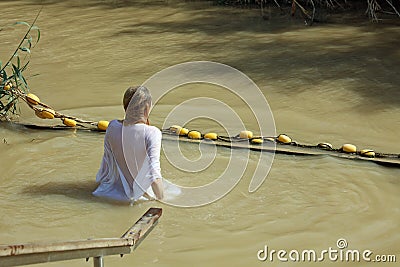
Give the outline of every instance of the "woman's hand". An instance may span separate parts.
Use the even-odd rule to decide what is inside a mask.
[[[144,192],[143,197],[147,198],[148,200],[152,201],[157,200],[155,198],[150,196],[147,192]]]

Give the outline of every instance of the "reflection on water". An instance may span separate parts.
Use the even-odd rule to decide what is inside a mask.
[[[184,3],[117,1],[47,1],[37,23],[42,31],[42,39],[33,52],[29,74],[41,74],[29,79],[30,87],[45,102],[66,113],[94,120],[124,117],[121,102],[123,90],[130,85],[141,83],[156,72],[177,63],[196,60],[212,60],[230,65],[245,73],[256,82],[266,96],[273,111],[278,132],[285,132],[296,140],[309,143],[330,142],[336,147],[348,142],[357,144],[361,148],[372,148],[378,151],[399,153],[398,134],[400,130],[400,77],[397,66],[400,62],[399,27],[387,25],[339,25],[331,24],[304,27],[297,22],[278,17],[264,22],[257,11],[217,7],[202,3]],[[326,249],[342,237],[346,238],[351,248],[368,249],[381,254],[399,253],[399,243],[399,170],[363,163],[326,157],[306,158],[278,155],[267,179],[257,192],[249,195],[247,188],[259,157],[252,151],[249,165],[241,182],[229,195],[214,204],[194,209],[180,209],[154,203],[142,202],[133,207],[92,197],[90,193],[95,187],[94,179],[102,155],[103,135],[83,132],[58,132],[27,130],[2,125],[0,129],[0,154],[1,169],[0,180],[0,243],[18,243],[39,240],[56,240],[119,236],[149,207],[155,205],[164,207],[164,214],[159,224],[132,256],[106,258],[106,263],[115,266],[137,265],[158,266],[186,266],[195,260],[206,265],[236,266],[257,265],[256,252],[266,244],[274,248],[295,249]],[[248,115],[248,109],[223,91],[198,87],[188,89],[182,88],[165,97],[151,113],[151,122],[161,127],[166,113],[182,101],[205,94],[223,100],[240,113]],[[209,183],[215,173],[223,171],[230,150],[218,150],[218,158],[209,169],[197,175],[180,173],[162,156],[163,176],[186,186]],[[1,1],[2,23],[33,19],[40,7],[36,1]],[[1,31],[0,59],[7,58],[15,43],[17,31]],[[220,131],[219,125],[206,120],[192,121],[191,127],[206,131]],[[25,121],[36,123],[41,122],[24,106],[21,117]],[[182,144],[183,154],[197,156],[197,147]],[[87,266],[83,259],[71,262],[59,262],[55,266]],[[198,111],[205,107],[192,107]]]

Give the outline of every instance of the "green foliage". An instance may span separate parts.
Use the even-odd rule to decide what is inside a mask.
[[[40,41],[40,31],[38,27],[34,25],[39,15],[40,11],[31,25],[26,22],[17,22],[12,26],[24,26],[28,28],[25,34],[7,62],[4,65],[0,60],[0,119],[9,119],[11,115],[17,115],[18,111],[18,97],[23,93],[29,92],[29,86],[23,74],[27,67],[30,61],[31,49]]]

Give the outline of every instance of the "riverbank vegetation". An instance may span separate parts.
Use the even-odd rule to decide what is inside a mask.
[[[41,119],[52,119],[57,118],[61,120],[66,127],[75,127],[78,125],[85,128],[93,128],[104,132],[108,126],[108,121],[92,121],[80,119],[75,117],[63,114],[57,111],[47,104],[40,101],[39,97],[32,93],[30,91],[25,73],[28,67],[30,61],[31,51],[40,40],[40,30],[35,24],[41,12],[41,8],[32,23],[22,22],[17,22],[13,24],[0,27],[0,32],[6,32],[11,29],[22,25],[27,28],[23,36],[17,44],[15,50],[4,64],[0,59],[0,121],[12,121],[18,118],[20,112],[19,101],[25,102],[34,112],[37,117]]]
[[[29,87],[26,79],[24,73],[28,66],[30,61],[31,50],[40,39],[40,30],[35,24],[40,12],[39,12],[31,25],[26,22],[17,22],[12,25],[0,28],[0,31],[5,31],[9,28],[23,26],[28,27],[25,34],[17,45],[15,50],[11,55],[9,59],[5,62],[0,61],[0,120],[10,120],[13,116],[18,115],[19,108],[18,103],[19,99],[27,99],[24,97],[29,91]]]
[[[314,22],[324,21],[325,14],[335,12],[345,12],[351,10],[363,10],[365,14],[371,21],[376,22],[380,21],[384,17],[396,17],[400,18],[400,0],[360,0],[356,1],[340,0],[257,0],[214,0],[214,2],[220,5],[229,5],[234,6],[260,8],[263,19],[268,19],[271,14],[271,7],[276,12],[286,13],[292,16],[299,14],[304,18],[307,25],[310,25]]]

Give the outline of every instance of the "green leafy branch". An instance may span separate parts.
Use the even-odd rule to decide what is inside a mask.
[[[15,50],[7,62],[3,65],[1,60],[0,63],[0,120],[10,120],[11,115],[18,115],[19,111],[18,100],[21,95],[26,95],[29,91],[29,87],[25,77],[24,77],[23,73],[26,69],[30,61],[31,51],[40,40],[40,29],[35,24],[40,14],[41,10],[40,10],[31,24],[24,22],[16,22],[13,26],[22,25],[28,27],[28,29]]]

